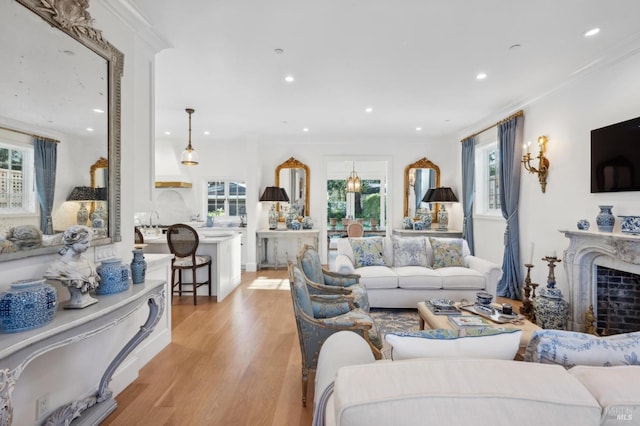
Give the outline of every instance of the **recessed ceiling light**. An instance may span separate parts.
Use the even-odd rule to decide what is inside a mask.
[[[365,110],[365,112],[370,113],[374,110],[373,109],[372,107],[366,107]]]
[[[309,128],[303,128],[303,130],[302,128],[303,132],[309,132]]]
[[[89,127],[85,129],[89,132],[93,132],[95,130],[93,128]]]
[[[584,36],[587,37],[593,36],[599,33],[600,31],[600,29],[598,28],[593,28],[585,33]]]
[[[295,80],[295,79],[292,75],[288,75],[286,76],[285,77],[285,81],[291,83],[289,82],[294,82]]]
[[[204,131],[204,133],[203,131],[204,135],[210,135],[210,131]]]
[[[165,131],[164,134],[167,135],[171,135],[171,132],[167,131]]]
[[[516,44],[511,45],[509,48],[509,50],[516,50],[520,48],[521,46],[521,45],[516,43]]]
[[[276,48],[275,50],[274,48],[274,52],[277,54],[281,54],[284,53],[284,50],[280,48]]]
[[[422,131],[422,127],[416,127],[415,130],[419,132],[420,131]]]
[[[477,73],[476,79],[478,80],[482,80],[486,78],[487,76],[487,74],[485,73],[479,73],[478,75]]]
[[[94,107],[93,112],[100,113],[104,113],[105,111],[99,108],[95,108]]]

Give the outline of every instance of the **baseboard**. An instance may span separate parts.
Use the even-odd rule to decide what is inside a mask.
[[[257,270],[257,263],[247,263],[245,269],[245,271],[250,272],[256,272]]]

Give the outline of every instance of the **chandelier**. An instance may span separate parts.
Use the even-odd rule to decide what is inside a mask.
[[[349,176],[346,183],[346,191],[349,193],[357,193],[361,192],[361,180],[355,170],[355,161],[352,164],[352,171]]]

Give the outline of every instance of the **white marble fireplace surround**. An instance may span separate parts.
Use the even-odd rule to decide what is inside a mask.
[[[594,313],[597,319],[596,267],[600,266],[636,274],[640,274],[640,236],[628,234],[599,232],[598,231],[560,230],[570,241],[569,246],[564,252],[563,262],[568,278],[569,293],[567,297],[569,302],[569,329],[576,331],[585,331],[584,315],[591,304],[594,308]]]

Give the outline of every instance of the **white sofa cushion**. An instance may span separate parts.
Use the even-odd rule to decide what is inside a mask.
[[[334,412],[337,425],[441,425],[445,424],[468,425],[486,425],[516,423],[524,421],[528,424],[551,426],[579,425],[584,426],[599,425],[601,409],[594,397],[579,382],[560,366],[487,359],[463,359],[429,358],[348,366],[338,370],[334,390]]]
[[[637,424],[640,422],[640,366],[619,366],[609,367],[577,366],[570,369],[569,373],[579,380],[591,393],[596,399],[602,408],[602,425],[613,426]]]
[[[449,357],[458,358],[485,358],[513,360],[519,348],[522,330],[511,328],[487,327],[483,328],[471,328],[467,330],[434,329],[415,332],[394,332],[385,334],[385,339],[392,347],[391,356],[393,360],[399,360],[417,358]]]
[[[381,289],[398,288],[398,276],[393,270],[393,269],[386,266],[367,266],[354,269],[354,273],[360,275],[360,284],[364,285],[366,289]]]
[[[398,287],[408,289],[441,289],[443,285],[442,282],[442,275],[441,273],[430,268],[419,266],[404,266],[402,267],[396,267],[392,268],[397,277]]]
[[[432,267],[427,254],[427,249],[426,238],[422,237],[402,237],[392,236],[393,258],[393,264],[395,267],[410,266]]]
[[[478,271],[464,267],[448,267],[437,269],[442,278],[442,289],[485,289],[486,285],[486,277]]]

